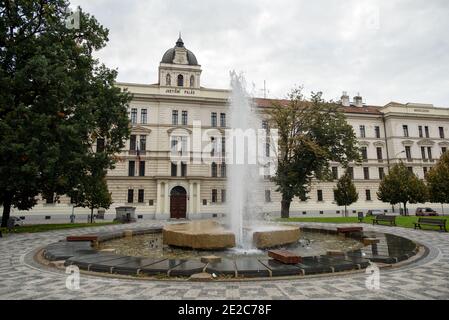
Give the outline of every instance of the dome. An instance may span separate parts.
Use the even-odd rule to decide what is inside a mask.
[[[195,56],[191,51],[186,49],[184,45],[183,41],[180,36],[177,42],[176,41],[176,46],[166,51],[162,58],[161,63],[165,63],[172,64],[175,56],[175,50],[178,46],[178,48],[183,48],[187,50],[187,56],[188,64],[191,65],[199,65]]]

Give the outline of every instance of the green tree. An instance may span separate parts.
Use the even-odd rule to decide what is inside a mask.
[[[350,175],[346,172],[338,181],[336,188],[334,190],[335,200],[338,206],[345,206],[345,216],[347,216],[347,207],[358,200],[358,193]]]
[[[449,151],[446,151],[441,157],[436,166],[433,167],[428,173],[426,177],[428,187],[429,191],[429,200],[435,203],[449,203]]]
[[[378,199],[384,202],[387,202],[393,205],[400,203],[402,203],[404,207],[404,214],[407,215],[407,203],[423,203],[427,201],[428,197],[428,192],[427,187],[423,181],[421,180],[402,163],[400,163],[395,165],[390,169],[388,173],[381,182],[377,193]]]
[[[347,122],[340,105],[330,102],[325,102],[322,97],[322,93],[313,93],[309,102],[304,98],[301,87],[290,91],[288,103],[275,103],[269,113],[271,125],[278,130],[277,171],[272,180],[276,183],[278,191],[282,194],[281,207],[281,214],[282,218],[288,218],[292,199],[296,196],[303,200],[307,198],[312,179],[327,180],[331,177],[329,166],[330,161],[338,162],[346,166],[351,161],[360,159],[360,155],[355,134],[352,127]]]
[[[68,194],[70,196],[75,207],[85,207],[91,209],[90,222],[93,223],[94,209],[104,208],[108,209],[112,203],[112,197],[108,190],[106,179],[106,172],[104,169],[104,158],[101,154],[99,157],[87,160],[89,163],[89,170],[83,174],[81,179],[78,179],[78,183],[74,185],[72,189]]]
[[[59,195],[67,194],[86,172],[86,160],[95,156],[94,147],[98,137],[105,140],[104,169],[112,168],[114,164],[114,154],[120,150],[129,134],[127,107],[131,97],[128,92],[123,92],[115,86],[117,71],[108,69],[93,58],[92,53],[103,48],[108,40],[108,30],[102,27],[95,18],[84,12],[79,12],[79,28],[67,28],[68,4],[67,0],[0,0],[0,136],[2,140],[0,147],[0,203],[3,207],[2,227],[6,225],[12,206],[26,211],[34,206],[40,193],[45,198],[56,199]]]

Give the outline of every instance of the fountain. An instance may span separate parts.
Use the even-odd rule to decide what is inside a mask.
[[[164,227],[164,243],[173,246],[197,249],[214,249],[235,247],[244,253],[254,248],[263,249],[297,242],[300,236],[299,226],[263,225],[260,220],[264,209],[259,204],[264,203],[264,194],[261,185],[261,176],[259,171],[258,154],[259,147],[263,151],[265,146],[261,146],[257,135],[261,122],[247,92],[243,75],[234,72],[230,72],[232,89],[229,114],[231,130],[227,130],[226,137],[227,162],[229,199],[227,209],[228,225],[229,231],[217,222],[213,221],[188,222]]]

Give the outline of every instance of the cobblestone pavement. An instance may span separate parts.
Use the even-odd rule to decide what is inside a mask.
[[[373,230],[401,235],[421,243],[430,249],[429,254],[416,262],[397,268],[380,270],[380,290],[368,290],[365,284],[367,276],[364,272],[288,280],[216,282],[206,283],[107,278],[81,274],[80,289],[73,291],[66,289],[66,274],[62,271],[46,268],[39,265],[32,259],[33,253],[39,248],[62,239],[68,234],[80,234],[103,230],[113,230],[131,228],[125,225],[115,225],[95,228],[77,229],[42,233],[7,235],[0,239],[0,299],[123,299],[193,299],[197,300],[220,299],[449,299],[449,233],[442,233],[434,231],[422,231],[402,228],[364,225],[364,230]],[[136,227],[153,225],[157,222],[143,222],[135,225]]]

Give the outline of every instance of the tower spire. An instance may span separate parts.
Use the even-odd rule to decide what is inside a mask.
[[[176,43],[176,46],[179,47],[184,47],[184,43],[181,37],[181,30],[179,33],[179,37]]]

